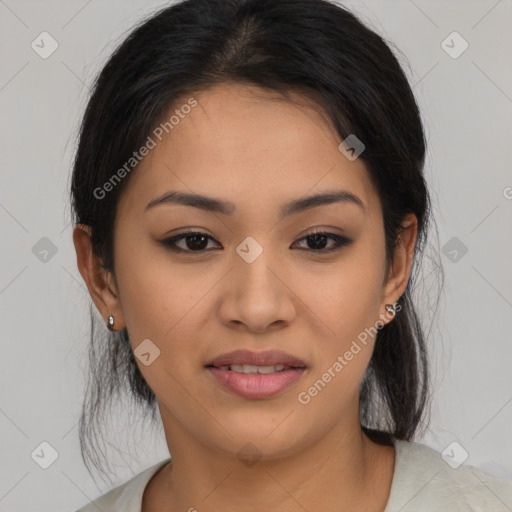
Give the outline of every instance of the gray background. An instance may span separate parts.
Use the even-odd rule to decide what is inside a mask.
[[[56,1],[0,0],[0,85],[1,173],[0,202],[1,237],[0,304],[3,337],[0,369],[0,511],[70,511],[106,491],[106,485],[97,485],[89,476],[80,458],[77,429],[84,384],[85,351],[88,341],[88,295],[76,266],[67,201],[70,168],[77,128],[93,78],[125,32],[145,14],[164,3],[153,1]],[[470,454],[466,462],[499,477],[512,480],[512,340],[510,334],[512,306],[511,238],[512,202],[511,142],[512,86],[512,0],[384,1],[345,2],[407,57],[406,70],[423,113],[430,146],[426,170],[432,192],[446,281],[436,323],[428,341],[433,350],[435,389],[430,429],[422,441],[442,452],[453,441]],[[119,461],[116,484],[169,455],[162,435],[137,436],[138,456],[126,447],[123,462]],[[42,469],[30,455],[45,440],[58,452],[58,459],[47,469]],[[58,42],[58,49],[44,60],[30,46],[44,30]],[[455,59],[444,50],[441,43],[455,30],[468,42],[469,48]],[[120,447],[129,446],[130,432],[118,438]],[[461,48],[461,40],[446,41],[454,52]],[[429,317],[433,304],[425,304],[423,314]],[[461,243],[469,250],[463,256]]]

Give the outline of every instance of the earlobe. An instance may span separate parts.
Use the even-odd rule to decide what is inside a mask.
[[[102,267],[100,259],[94,252],[92,246],[90,225],[77,224],[73,231],[73,241],[75,248],[77,259],[77,266],[82,277],[87,287],[92,299],[107,325],[109,316],[115,317],[116,329],[122,329],[124,324],[118,294],[111,274]]]

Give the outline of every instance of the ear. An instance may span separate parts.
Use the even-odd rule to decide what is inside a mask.
[[[92,299],[107,325],[109,315],[113,315],[114,319],[114,330],[122,330],[125,326],[118,291],[112,274],[108,272],[101,266],[101,262],[97,255],[93,252],[90,226],[82,224],[77,224],[73,231],[73,241],[77,257],[77,265],[80,273],[83,279],[86,284]]]
[[[381,319],[387,319],[383,322],[387,323],[394,318],[385,309],[385,304],[395,304],[396,302],[405,291],[410,275],[412,267],[417,236],[417,229],[418,225],[416,216],[413,214],[407,214],[401,222],[402,229],[398,237],[398,242],[394,254],[394,259],[389,269],[386,282],[383,291],[381,306]]]

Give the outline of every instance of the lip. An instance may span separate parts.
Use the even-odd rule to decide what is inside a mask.
[[[208,371],[221,386],[237,395],[250,399],[262,399],[272,397],[284,391],[296,382],[306,370],[306,368],[289,368],[281,371],[268,374],[246,374],[214,367],[207,367]]]
[[[279,350],[268,350],[260,352],[255,352],[244,349],[240,349],[216,357],[205,366],[210,367],[216,367],[232,365],[236,364],[241,365],[246,364],[251,365],[264,366],[282,364],[286,366],[297,368],[306,368],[305,362],[301,359],[292,355]]]
[[[257,352],[241,349],[220,355],[205,366],[209,373],[223,388],[239,396],[250,399],[260,399],[269,398],[277,395],[292,386],[303,374],[307,368],[303,360],[279,350],[269,350],[261,352]],[[284,370],[267,374],[248,374],[219,368],[220,366],[243,365],[270,366],[281,364],[285,366]]]

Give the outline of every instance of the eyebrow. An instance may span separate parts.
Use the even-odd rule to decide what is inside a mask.
[[[197,194],[177,191],[169,191],[148,203],[145,209],[146,211],[156,206],[166,204],[176,204],[188,206],[200,209],[209,212],[230,215],[236,211],[236,207],[233,203],[215,198]],[[356,204],[366,213],[365,205],[362,200],[357,196],[346,190],[333,190],[297,199],[290,201],[282,206],[280,212],[282,217],[298,213],[316,207],[337,203]]]

